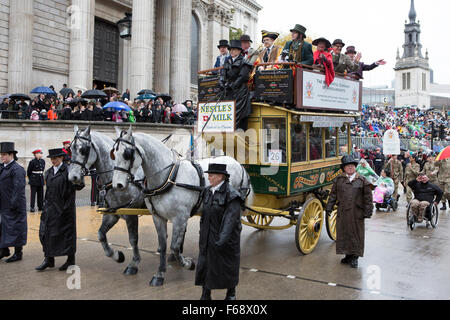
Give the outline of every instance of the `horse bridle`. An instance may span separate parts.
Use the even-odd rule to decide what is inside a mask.
[[[90,171],[90,169],[86,167],[87,163],[89,159],[89,155],[92,147],[92,142],[90,137],[88,138],[84,137],[79,134],[80,132],[78,131],[73,141],[72,142],[70,147],[75,144],[78,140],[83,140],[88,142],[88,144],[87,145],[83,145],[80,150],[80,154],[85,157],[84,158],[83,162],[82,162],[74,160],[69,161],[73,164],[77,164],[78,165],[82,168],[83,174],[85,177]]]
[[[135,176],[131,172],[135,160],[135,156],[136,152],[143,160],[142,154],[136,146],[135,141],[133,137],[131,137],[131,142],[124,139],[123,138],[127,131],[122,131],[120,137],[116,141],[110,153],[111,160],[115,160],[115,152],[118,151],[121,142],[131,146],[131,148],[127,147],[124,152],[123,156],[126,161],[130,161],[130,165],[128,169],[116,166],[114,167],[114,171],[119,171],[127,173],[129,177],[131,182],[135,182]]]

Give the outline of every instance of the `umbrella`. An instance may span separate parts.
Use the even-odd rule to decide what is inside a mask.
[[[152,100],[156,99],[156,95],[148,94],[144,94],[139,96],[138,95],[137,100]]]
[[[60,94],[66,99],[71,92],[74,97],[75,95],[75,91],[74,93],[73,89],[69,88],[64,88],[60,90]]]
[[[56,93],[51,89],[47,87],[36,87],[29,93],[36,94],[45,94],[52,95]]]
[[[76,105],[81,102],[81,104],[86,106],[88,103],[88,101],[84,99],[76,98],[75,98],[70,101],[66,103],[70,105],[73,106],[71,105]]]
[[[111,102],[106,104],[103,108],[104,109],[114,109],[115,111],[119,111],[123,110],[127,111],[131,111],[131,108],[127,105],[121,102],[117,101],[113,102]]]
[[[153,91],[149,89],[145,89],[141,90],[139,93],[138,91],[138,95],[144,95],[148,94],[157,96],[155,95],[158,95]]]
[[[19,100],[23,99],[26,100],[30,100],[31,102],[31,98],[27,95],[23,94],[13,94],[8,98],[15,100]]]
[[[188,112],[187,107],[182,104],[177,104],[172,108],[172,112],[178,112],[182,113],[184,112]]]
[[[436,157],[435,161],[440,161],[450,158],[450,146],[448,146],[443,150],[442,150],[440,154]]]
[[[9,94],[5,94],[7,95],[0,96],[0,102],[3,102],[4,99],[9,98],[10,98],[10,95]]]
[[[103,88],[103,92],[108,93],[115,93],[119,92],[119,90],[113,87],[108,87],[104,89]]]
[[[167,94],[162,93],[160,94],[155,98],[162,98],[164,102],[170,101],[172,98],[171,96]]]
[[[98,90],[89,90],[85,92],[84,92],[81,97],[83,98],[90,99],[94,99],[107,98],[107,94],[102,91]]]

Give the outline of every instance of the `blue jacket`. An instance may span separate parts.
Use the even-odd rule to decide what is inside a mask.
[[[216,62],[214,66],[214,68],[222,67],[224,66],[220,64],[220,60],[221,56],[218,56],[216,60]],[[231,56],[229,55],[225,58],[224,62],[226,62]]]
[[[27,217],[25,192],[26,180],[26,171],[15,161],[14,161],[5,167],[0,163],[0,211],[1,223],[0,248],[25,246],[27,239]]]

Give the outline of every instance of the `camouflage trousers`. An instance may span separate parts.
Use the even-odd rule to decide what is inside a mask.
[[[399,185],[400,181],[399,179],[393,179],[394,183],[394,189],[393,198],[397,200],[398,192]]]
[[[413,194],[412,190],[408,185],[406,188],[406,199],[407,203],[410,203],[413,198]]]
[[[411,201],[410,208],[410,213],[414,215],[417,219],[418,222],[422,222],[423,220],[423,216],[425,212],[426,208],[430,206],[430,203],[426,201],[420,201],[416,199],[415,199]]]
[[[444,203],[448,200],[450,204],[450,182],[441,182],[438,184],[441,189],[443,192],[444,193],[442,199],[442,203]]]

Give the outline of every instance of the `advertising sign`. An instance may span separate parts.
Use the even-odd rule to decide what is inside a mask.
[[[224,102],[199,103],[198,112],[198,132],[211,133],[231,132],[235,132],[235,124],[236,114],[235,101],[222,101]]]

